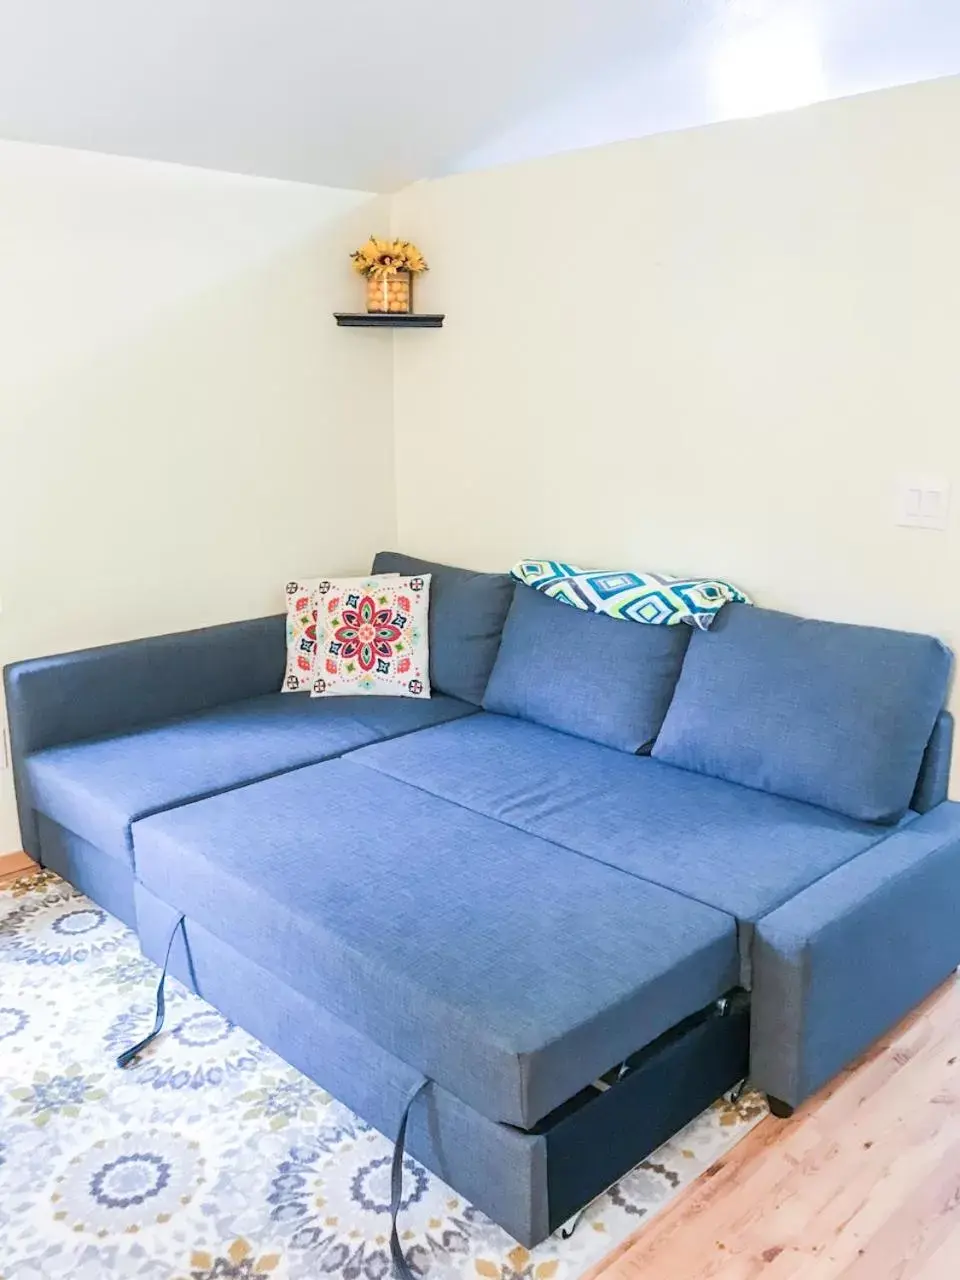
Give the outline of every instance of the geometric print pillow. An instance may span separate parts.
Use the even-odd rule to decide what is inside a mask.
[[[286,585],[286,633],[287,655],[286,670],[282,688],[282,692],[295,692],[312,688],[314,659],[316,648],[316,609],[315,592],[319,579],[290,581]]]
[[[360,694],[430,698],[428,628],[430,574],[407,577],[392,574],[373,577],[320,581],[315,592],[317,649],[314,665],[312,692],[313,697]]]
[[[586,570],[563,562],[543,560],[524,560],[517,563],[510,572],[515,579],[577,609],[605,614],[615,618],[656,625],[673,625],[685,623],[706,631],[720,610],[727,602],[752,604],[751,600],[740,590],[724,580],[678,578],[670,575],[652,572]]]

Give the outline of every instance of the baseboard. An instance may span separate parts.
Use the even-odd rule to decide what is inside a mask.
[[[24,852],[12,852],[5,854],[0,854],[0,878],[24,872],[35,867],[37,863]]]

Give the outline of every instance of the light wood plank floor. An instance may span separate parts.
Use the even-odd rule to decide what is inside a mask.
[[[0,885],[27,872],[35,869],[37,864],[23,852],[0,854]]]
[[[786,1122],[766,1118],[748,1137],[591,1275],[591,1280],[850,1280],[960,1280],[960,985],[953,979],[858,1064]]]

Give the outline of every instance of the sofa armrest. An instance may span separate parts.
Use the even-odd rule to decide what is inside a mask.
[[[941,984],[960,963],[960,804],[946,802],[904,826],[819,881],[758,922],[753,939],[753,983],[751,1035],[751,1079],[760,1089],[792,1106],[798,1106]]]
[[[281,689],[285,662],[285,620],[283,614],[13,663],[4,668],[4,685],[22,835],[26,852],[39,857],[34,820],[22,767],[23,758],[37,751],[91,737],[128,731],[139,726]]]

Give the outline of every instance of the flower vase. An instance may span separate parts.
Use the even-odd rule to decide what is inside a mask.
[[[381,275],[367,276],[367,313],[409,313],[412,308],[412,278],[410,272],[388,272]]]

